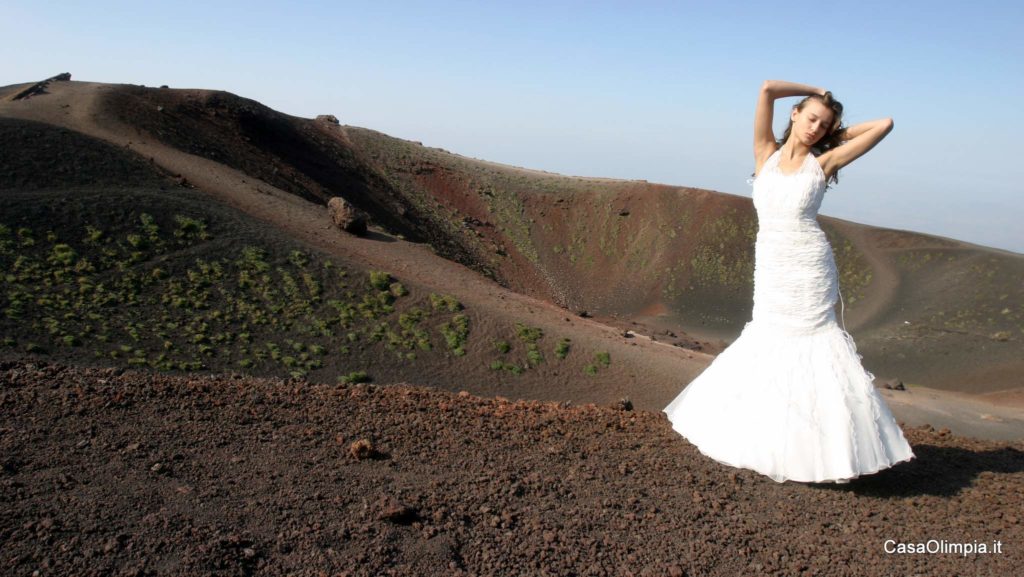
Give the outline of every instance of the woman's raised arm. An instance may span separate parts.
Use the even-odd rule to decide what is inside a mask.
[[[853,125],[843,130],[840,137],[843,143],[818,157],[824,173],[829,177],[840,169],[846,166],[870,150],[891,132],[894,125],[892,118],[882,118]]]
[[[761,87],[755,114],[754,131],[754,146],[755,164],[758,172],[763,163],[777,148],[775,137],[772,129],[774,105],[775,99],[793,96],[805,96],[814,94],[823,95],[826,91],[821,88],[809,85],[777,80],[765,80]]]

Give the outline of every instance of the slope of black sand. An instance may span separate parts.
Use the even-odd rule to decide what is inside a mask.
[[[755,473],[727,468],[704,457],[672,431],[663,413],[492,399],[403,386],[327,385],[236,377],[174,377],[109,369],[78,369],[18,362],[0,364],[0,574],[9,575],[291,575],[1011,575],[1024,564],[1021,513],[1024,491],[1024,446],[963,439],[925,429],[906,430],[918,459],[841,486],[777,483]],[[889,539],[899,543],[985,544],[990,553],[886,554]],[[362,460],[351,455],[351,443],[366,438],[377,453]],[[1003,552],[990,552],[997,540]]]

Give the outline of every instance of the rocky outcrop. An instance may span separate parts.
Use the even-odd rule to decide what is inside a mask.
[[[71,73],[65,72],[42,81],[38,82],[14,95],[10,100],[20,100],[46,93],[46,88],[51,82],[58,81],[71,81]]]

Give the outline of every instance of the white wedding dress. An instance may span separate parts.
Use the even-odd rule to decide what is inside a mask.
[[[816,219],[825,191],[825,176],[815,156],[808,154],[799,170],[785,174],[779,167],[780,150],[775,152],[764,164],[753,185],[753,201],[759,224],[755,245],[754,298],[752,320],[747,322],[738,338],[663,409],[675,430],[695,445],[703,454],[727,465],[751,469],[780,482],[788,480],[807,482],[842,481],[881,470],[915,456],[886,404],[873,385],[874,376],[863,368],[852,337],[837,322],[834,308],[838,293],[838,275],[831,247]]]

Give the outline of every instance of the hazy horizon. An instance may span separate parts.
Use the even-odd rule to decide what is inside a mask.
[[[986,1],[962,6],[921,2],[779,7],[745,2],[700,3],[526,2],[510,6],[466,2],[300,3],[282,9],[268,2],[134,2],[108,0],[86,5],[68,2],[12,2],[0,27],[10,46],[36,46],[0,70],[0,85],[33,81],[67,71],[77,80],[228,90],[298,117],[334,114],[342,121],[474,158],[568,175],[633,179],[750,196],[752,122],[757,91],[763,79],[776,78],[824,86],[845,104],[848,123],[893,116],[896,129],[873,150],[840,173],[840,183],[826,194],[820,213],[870,225],[923,232],[1024,254],[1023,166],[1016,160],[1016,135],[1024,131],[1021,96],[1024,91],[1024,51],[1015,36],[1024,23],[1024,5]],[[780,133],[794,99],[782,100],[776,106],[776,127]]]

